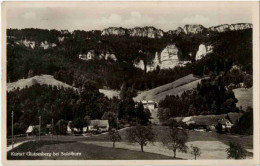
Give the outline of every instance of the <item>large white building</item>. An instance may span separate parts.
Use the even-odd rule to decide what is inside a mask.
[[[157,103],[155,101],[149,100],[148,101],[144,100],[143,99],[142,103],[145,109],[146,108],[150,110],[154,110],[156,107]]]

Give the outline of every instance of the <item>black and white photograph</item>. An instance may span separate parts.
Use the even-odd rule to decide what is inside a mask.
[[[88,2],[3,2],[2,7],[2,69],[2,107],[1,111],[2,127],[2,161],[20,163],[32,160],[41,164],[42,160],[62,160],[66,166],[66,160],[79,160],[86,164],[90,161],[114,160],[147,161],[152,165],[152,160],[168,161],[172,165],[178,161],[197,160],[246,162],[253,165],[259,156],[259,70],[259,43],[255,43],[259,36],[253,35],[259,33],[259,2],[194,2],[155,1],[133,2],[108,1],[100,2],[90,1]]]

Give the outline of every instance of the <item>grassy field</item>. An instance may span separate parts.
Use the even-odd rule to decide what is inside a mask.
[[[219,134],[215,132],[202,132],[190,130],[187,130],[189,136],[189,140],[187,141],[219,141],[227,145],[229,144],[229,141],[235,141],[239,143],[248,149],[252,149],[253,147],[253,137],[252,135],[248,136],[239,135],[223,134]],[[106,142],[110,141],[108,133],[103,133],[105,134],[96,135],[88,137],[80,136],[69,135],[59,136],[55,136],[54,135],[53,140],[64,141],[78,141],[76,142],[85,141],[99,141]],[[169,130],[169,128],[165,126],[153,126],[154,133],[156,133],[156,137],[155,141],[161,141],[161,137]],[[126,142],[128,141],[126,135],[126,129],[124,129],[119,131],[120,134],[122,138],[122,142]],[[30,138],[24,137],[16,140],[18,141],[15,142],[20,142],[26,140],[31,139],[35,140],[35,138]],[[43,136],[42,135],[41,140],[51,140],[51,136]],[[11,143],[10,139],[8,142]]]
[[[111,90],[99,89],[99,92],[104,94],[104,95],[110,99],[112,99],[114,97],[118,98],[119,97],[119,93],[121,92],[115,90]]]
[[[177,95],[183,93],[184,91],[192,89],[196,87],[197,85],[197,84],[202,80],[198,78],[191,74],[190,74],[175,81],[171,83],[163,85],[153,89],[146,91],[141,92],[138,96],[134,98],[135,101],[148,100],[153,100],[157,102],[158,102],[166,97],[164,96],[171,95]]]
[[[38,83],[42,85],[49,85],[54,86],[68,88],[70,88],[77,89],[67,84],[57,80],[51,75],[39,75],[41,76],[36,76],[29,78],[25,79],[21,79],[15,82],[9,83],[7,83],[7,91],[11,91],[18,88],[19,87],[21,89],[25,88],[26,86],[29,87],[36,83]]]
[[[248,106],[252,107],[253,109],[253,89],[252,87],[248,89],[244,88],[242,88],[234,89],[233,91],[235,95],[235,96],[238,100],[238,103],[236,103],[237,108],[238,107],[242,106],[243,110],[246,110]]]
[[[104,147],[90,144],[86,144],[78,142],[72,141],[62,141],[58,143],[57,141],[37,141],[33,142],[29,142],[25,143],[18,147],[8,152],[7,157],[8,160],[47,160],[76,160],[74,159],[81,160],[141,160],[148,159],[146,160],[167,159],[173,159],[172,157],[156,154],[144,152],[140,152],[123,149],[111,148]],[[23,156],[17,156],[11,155],[17,152],[29,152],[27,151],[39,153],[41,152],[46,153],[50,153],[52,156],[27,156],[26,154]],[[81,155],[74,155],[64,156],[61,152],[65,153],[70,152],[77,153]],[[53,153],[60,154],[57,156],[53,156]]]
[[[78,160],[79,159],[163,159],[167,156],[171,158],[173,155],[172,151],[168,149],[161,143],[161,139],[164,134],[170,129],[164,126],[153,126],[153,129],[156,136],[154,143],[150,143],[144,147],[144,151],[150,153],[144,154],[140,152],[140,145],[136,143],[129,143],[126,134],[126,128],[119,131],[122,138],[121,142],[117,142],[116,145],[117,149],[112,149],[112,144],[107,133],[87,137],[83,136],[76,136],[70,135],[62,136],[58,136],[53,137],[53,141],[51,141],[51,136],[42,136],[40,141],[36,140],[33,144],[28,142],[24,143],[8,153],[10,158],[15,159],[16,157],[10,156],[10,152],[15,151],[25,151],[50,152],[50,151],[59,152],[65,151],[66,153],[67,148],[74,152],[80,152],[83,154],[80,156],[76,156]],[[202,154],[199,159],[226,159],[226,150],[229,146],[229,142],[237,142],[241,144],[245,149],[253,149],[253,136],[247,136],[224,134],[219,134],[215,132],[202,132],[190,130],[187,130],[189,138],[187,144],[187,146],[193,145],[201,148]],[[184,153],[178,152],[177,157],[184,159],[193,159],[193,156],[189,153]],[[75,156],[64,158],[64,156],[50,158],[53,159],[75,159]],[[252,157],[252,153],[247,153],[247,157],[250,158]],[[46,157],[41,157],[41,159],[46,159]],[[153,155],[160,155],[158,156],[151,156]],[[34,159],[31,156],[30,159]]]

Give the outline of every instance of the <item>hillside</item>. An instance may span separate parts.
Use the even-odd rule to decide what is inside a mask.
[[[234,93],[236,98],[238,99],[238,103],[237,101],[236,105],[238,107],[242,106],[242,109],[245,110],[246,110],[248,106],[252,107],[253,109],[253,89],[252,87],[248,89],[244,88],[238,88],[233,90]]]
[[[195,88],[197,85],[202,79],[198,78],[191,74],[190,74],[175,81],[171,83],[146,91],[141,92],[138,96],[133,99],[136,101],[149,100],[153,100],[157,102],[161,101],[162,100],[168,95],[178,95],[184,92],[185,91]]]
[[[14,90],[18,88],[21,89],[25,88],[26,86],[29,87],[37,83],[41,85],[48,85],[60,87],[69,88],[74,88],[75,90],[77,89],[67,84],[57,80],[52,77],[54,76],[48,75],[39,75],[41,76],[36,76],[29,78],[25,79],[21,79],[15,82],[9,83],[7,83],[7,90],[8,92]]]

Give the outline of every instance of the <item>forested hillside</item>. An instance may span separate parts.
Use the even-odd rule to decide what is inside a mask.
[[[248,29],[236,31],[229,31],[220,33],[216,32],[192,34],[173,34],[165,35],[161,38],[134,37],[128,36],[101,36],[101,31],[75,31],[71,33],[66,31],[31,29],[24,29],[20,30],[14,29],[7,29],[8,38],[7,53],[7,80],[11,82],[28,77],[29,71],[31,76],[41,74],[51,74],[57,79],[71,85],[73,84],[78,87],[91,82],[100,88],[120,89],[121,85],[125,82],[128,87],[133,87],[138,90],[145,90],[169,83],[175,80],[191,73],[202,76],[211,72],[216,73],[228,71],[233,64],[241,65],[243,71],[252,74],[252,29]],[[149,63],[155,56],[155,52],[159,52],[169,44],[174,43],[180,51],[179,59],[188,60],[193,63],[184,66],[180,66],[173,69],[166,69],[162,70],[159,68],[148,73],[133,66],[135,59],[142,59],[145,63]],[[108,52],[115,54],[117,61],[92,59],[92,61],[84,61],[79,59],[79,54],[86,54],[93,49],[96,55]],[[214,51],[201,60],[195,62],[195,58],[198,47],[201,43],[209,43],[214,47]],[[31,48],[21,44],[21,40],[35,41],[35,47]],[[42,43],[46,41],[50,46],[48,49],[43,49]],[[56,44],[51,48],[52,43]]]

